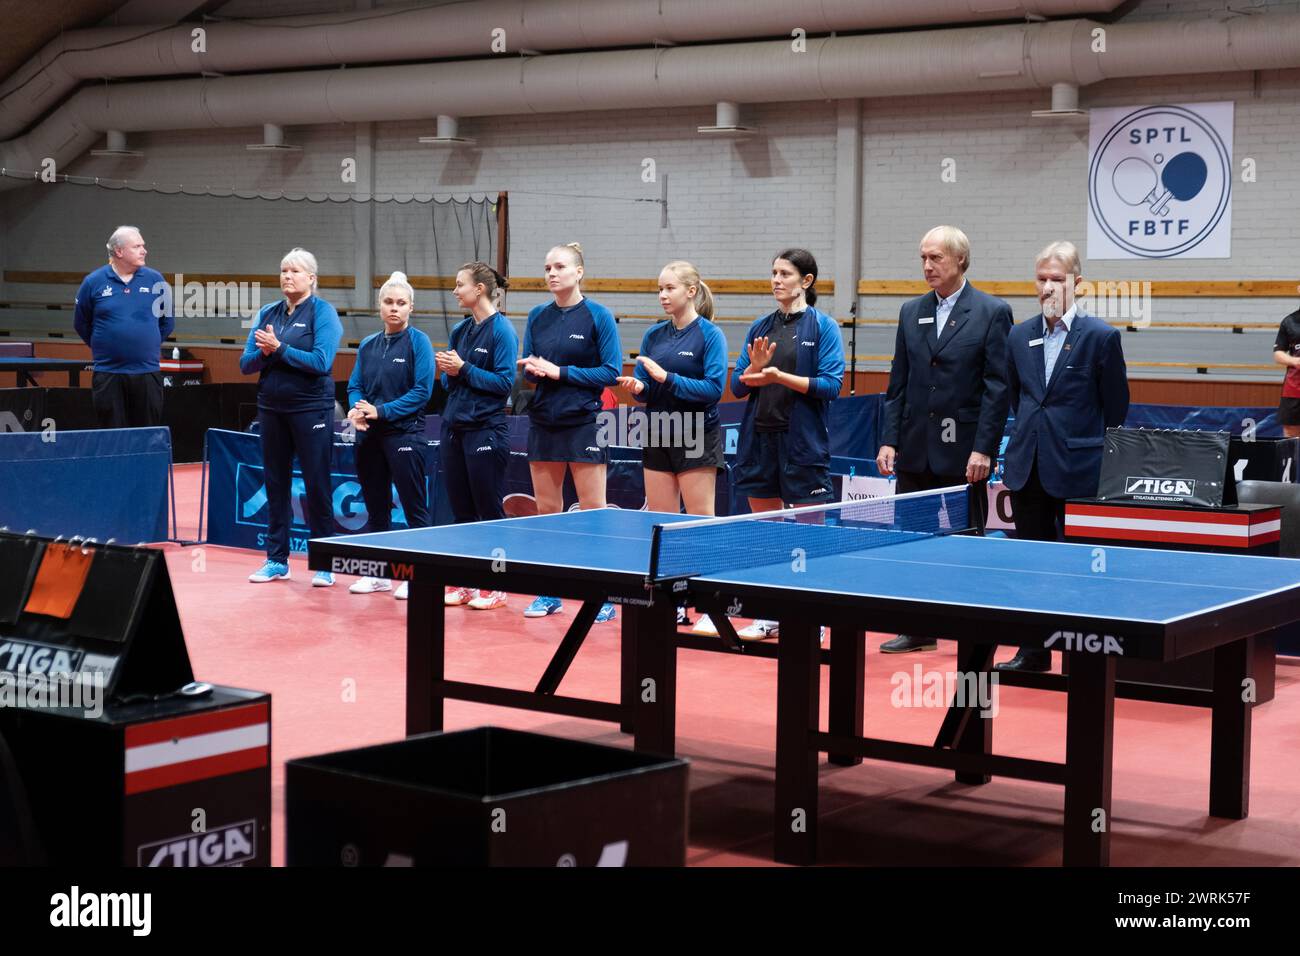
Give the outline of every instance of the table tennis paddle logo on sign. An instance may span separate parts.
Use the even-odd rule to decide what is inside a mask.
[[[1232,159],[1231,154],[1233,103],[1091,111],[1088,254],[1090,258],[1222,258],[1230,256]]]

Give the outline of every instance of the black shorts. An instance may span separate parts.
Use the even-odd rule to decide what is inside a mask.
[[[1280,401],[1278,414],[1279,424],[1292,426],[1300,425],[1300,398],[1283,396]]]
[[[530,422],[527,451],[529,462],[570,462],[602,464],[606,462],[606,450],[598,443],[598,424],[594,420],[590,423],[565,427],[547,427]]]
[[[754,437],[754,460],[748,463],[736,462],[733,466],[736,492],[755,498],[777,498],[789,505],[815,504],[833,500],[833,488],[829,464],[801,465],[792,463],[788,455],[788,432],[755,432]]]
[[[725,462],[721,426],[716,423],[704,430],[701,440],[692,447],[679,446],[659,447],[646,447],[642,449],[643,469],[677,474],[696,469],[709,467],[717,469],[725,467]]]

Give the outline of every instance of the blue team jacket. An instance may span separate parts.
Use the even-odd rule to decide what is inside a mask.
[[[284,299],[261,308],[249,336],[239,365],[244,374],[259,373],[258,408],[283,412],[315,411],[333,408],[335,402],[332,369],[342,330],[336,310],[330,303],[313,295],[305,299],[289,316]],[[255,331],[270,323],[282,345],[269,356],[263,356],[255,343]]]
[[[380,431],[423,432],[425,418],[424,411],[431,396],[435,374],[433,350],[428,336],[421,330],[409,327],[390,338],[382,331],[366,337],[359,346],[353,371],[348,382],[349,408],[362,398],[375,406],[380,418],[370,425]]]
[[[669,373],[664,383],[655,382],[639,362],[633,374],[646,385],[646,389],[633,397],[652,411],[704,413],[706,427],[713,427],[718,421],[717,405],[725,390],[727,370],[727,353],[724,335],[715,324],[701,316],[679,332],[669,319],[647,329],[639,352],[653,360]]]
[[[442,373],[441,379],[448,396],[442,422],[456,429],[474,429],[502,423],[506,420],[506,402],[512,390],[518,355],[518,338],[511,322],[498,312],[476,325],[471,315],[452,329],[448,349],[456,351],[465,364],[455,377]]]
[[[538,386],[527,409],[531,422],[546,427],[570,427],[595,422],[603,388],[614,384],[621,371],[621,353],[618,332],[612,313],[604,306],[585,298],[575,307],[564,312],[553,302],[535,307],[529,312],[523,340],[523,357],[534,355],[555,363],[560,369],[560,380],[526,377]]]
[[[810,378],[810,386],[807,395],[796,394],[790,415],[788,447],[792,463],[800,465],[828,465],[830,457],[829,426],[829,403],[839,395],[844,369],[843,345],[838,327],[833,319],[810,306],[798,322],[797,329],[799,343],[794,374]],[[749,397],[743,416],[737,451],[737,465],[755,464],[755,444],[753,422],[757,407],[755,392],[742,382],[741,378],[748,366],[748,348],[754,338],[768,335],[779,321],[779,311],[755,320],[749,329],[731,379],[731,391],[738,398]]]

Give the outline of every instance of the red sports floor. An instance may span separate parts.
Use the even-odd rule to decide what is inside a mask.
[[[264,558],[258,553],[214,546],[168,547],[168,563],[196,675],[204,681],[265,691],[273,695],[273,862],[283,864],[283,766],[286,759],[398,739],[404,735],[404,606],[389,594],[351,595],[343,577],[333,589],[312,589],[304,560],[292,561],[293,580],[253,586],[245,578]],[[1275,700],[1254,710],[1250,818],[1232,822],[1207,817],[1210,721],[1206,710],[1117,700],[1114,749],[1112,866],[1267,866],[1300,864],[1300,658],[1280,658]],[[957,784],[948,771],[869,761],[857,767],[821,766],[821,859],[831,865],[1060,865],[1062,788],[997,777],[981,788]],[[678,750],[691,760],[690,865],[769,865],[776,662],[691,651],[679,652]],[[546,619],[524,620],[525,597],[513,597],[508,608],[448,615],[448,678],[530,689],[544,669],[577,607]],[[929,744],[943,719],[942,709],[891,707],[891,676],[900,671],[956,669],[955,644],[941,642],[938,653],[884,657],[875,651],[886,635],[869,635],[866,694],[867,734]],[[1056,761],[1064,759],[1065,699],[1056,693],[1002,687],[993,741],[997,753]],[[631,746],[613,725],[451,701],[446,708],[449,730],[490,724]],[[596,625],[561,687],[561,693],[614,700],[618,686],[618,626]],[[182,537],[194,537],[198,524],[199,466],[177,466],[176,483]]]

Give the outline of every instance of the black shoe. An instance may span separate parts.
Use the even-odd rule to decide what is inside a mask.
[[[932,638],[918,638],[900,634],[896,637],[883,643],[880,647],[880,652],[888,654],[905,653],[917,651],[931,651],[937,649],[937,640]]]
[[[995,665],[995,670],[1004,671],[1033,672],[1047,672],[1051,670],[1052,664],[1050,650],[1021,648],[1011,660]]]

